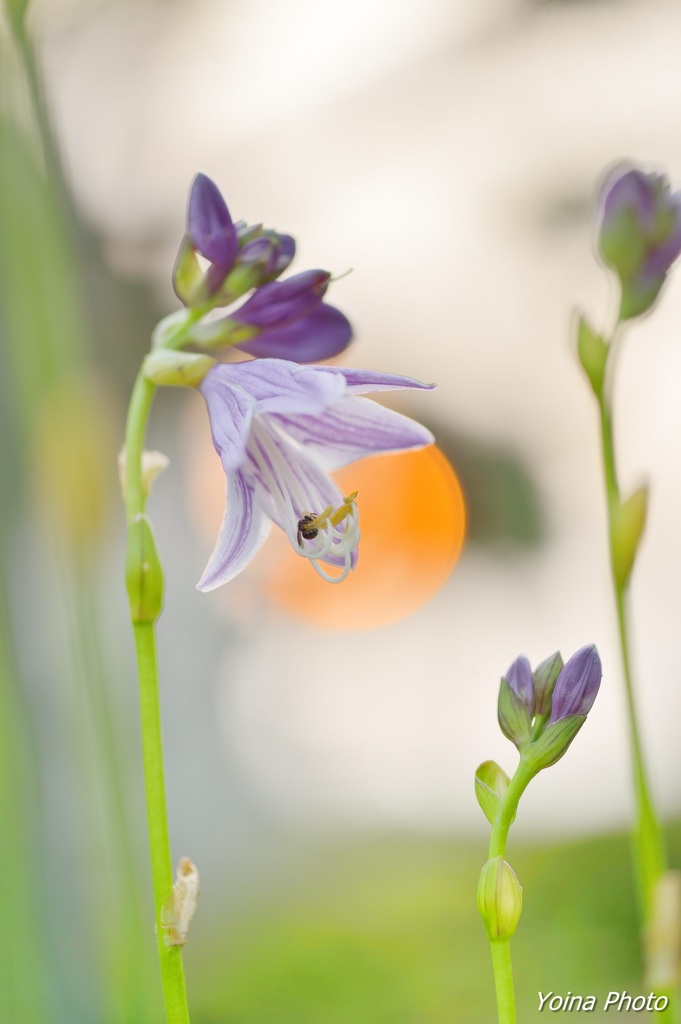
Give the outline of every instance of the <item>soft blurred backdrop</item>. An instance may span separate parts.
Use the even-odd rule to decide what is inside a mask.
[[[201,170],[219,183],[233,215],[296,235],[296,270],[324,266],[340,277],[330,299],[349,315],[358,336],[343,361],[438,382],[438,392],[398,398],[394,406],[429,425],[449,463],[405,459],[345,472],[367,501],[366,554],[347,593],[300,579],[298,560],[274,538],[249,571],[220,592],[195,591],[222,515],[223,483],[199,396],[169,390],[155,405],[149,442],[172,459],[149,503],[166,571],[166,602],[159,633],[170,824],[175,856],[190,855],[201,871],[202,897],[185,957],[195,1024],[446,1024],[490,1021],[494,1007],[487,947],[473,899],[489,831],[473,796],[473,770],[488,757],[512,770],[516,753],[496,727],[497,680],[520,651],[533,661],[595,641],[605,666],[601,695],[568,756],[529,787],[508,851],[527,893],[514,961],[522,1020],[535,1020],[538,989],[600,994],[641,983],[625,831],[632,811],[619,660],[609,595],[595,405],[573,357],[573,310],[584,307],[604,329],[614,318],[615,289],[592,254],[594,195],[606,169],[622,157],[663,169],[681,183],[681,10],[673,0],[286,0],[34,0],[24,26],[0,35],[0,237],[2,608],[0,627],[0,867],[3,879],[1,1019],[22,1024],[159,1021],[144,821],[135,672],[123,580],[123,516],[115,471],[127,398],[155,322],[178,305],[169,282],[192,176]],[[617,392],[616,429],[626,489],[646,478],[653,489],[648,529],[632,587],[639,704],[654,788],[666,819],[680,816],[679,673],[681,470],[681,275],[672,276],[659,307],[627,340]],[[466,506],[466,539],[457,562],[461,515],[457,486]],[[383,540],[370,558],[370,529]]]

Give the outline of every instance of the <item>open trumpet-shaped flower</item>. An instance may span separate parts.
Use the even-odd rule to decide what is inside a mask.
[[[415,421],[359,396],[367,392],[407,388],[427,389],[431,387],[410,378],[364,370],[299,365],[285,360],[265,358],[238,364],[218,364],[209,371],[199,386],[208,408],[213,440],[227,477],[227,508],[218,541],[197,589],[208,591],[230,580],[246,567],[266,538],[272,521],[286,533],[294,552],[309,559],[320,576],[331,582],[341,582],[355,566],[360,535],[356,494],[343,495],[327,472],[367,455],[421,447],[434,441],[429,431]],[[322,564],[338,570],[331,574]]]

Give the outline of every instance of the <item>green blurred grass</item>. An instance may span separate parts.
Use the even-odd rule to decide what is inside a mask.
[[[340,1024],[488,1024],[496,1020],[489,952],[475,904],[475,889],[485,851],[448,842],[395,838],[371,844],[308,851],[301,858],[299,874],[282,888],[265,888],[229,919],[225,931],[198,939],[186,949],[189,981],[195,1024]],[[621,835],[546,847],[514,846],[511,858],[525,888],[525,912],[513,944],[519,1021],[543,1020],[537,1013],[539,990],[597,995],[601,1009],[609,990],[641,992],[641,972],[628,840]],[[671,839],[676,863],[681,852],[681,827],[675,827]]]

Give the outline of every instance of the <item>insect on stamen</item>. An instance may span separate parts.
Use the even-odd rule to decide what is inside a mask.
[[[303,540],[314,540],[318,535],[318,529],[313,526],[317,517],[314,513],[307,513],[298,521],[297,532],[297,540],[299,548],[303,546]]]

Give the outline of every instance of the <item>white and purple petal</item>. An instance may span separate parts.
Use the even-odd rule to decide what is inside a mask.
[[[256,491],[258,498],[267,514],[287,535],[292,546],[298,550],[297,536],[299,520],[306,515],[319,515],[330,506],[335,510],[344,504],[344,497],[337,485],[313,453],[304,450],[279,429],[273,417],[260,417],[254,426],[249,444],[244,473]],[[333,546],[320,559],[333,565],[343,564],[343,555],[337,557]],[[356,546],[351,555],[351,568],[355,566],[357,557]],[[305,545],[300,553],[310,556],[310,545]]]
[[[254,487],[240,471],[228,474],[227,483],[227,506],[220,533],[216,545],[197,587],[200,591],[210,591],[234,578],[247,566],[263,544],[270,530],[271,522],[255,498]]]
[[[247,563],[263,541],[269,520],[274,521],[287,535],[296,553],[309,559],[319,575],[332,582],[340,582],[357,563],[357,547],[360,535],[357,507],[353,495],[346,499],[327,471],[369,454],[421,447],[432,442],[432,435],[419,423],[351,392],[426,386],[410,378],[367,371],[345,370],[320,366],[303,366],[286,360],[265,358],[239,364],[217,365],[210,370],[199,387],[208,405],[214,442],[228,477],[228,507],[218,543],[199,587],[207,590],[235,576]],[[314,524],[308,536],[301,529],[301,519],[311,516]],[[329,575],[320,562],[341,570]]]
[[[345,380],[335,367],[300,366],[296,363],[279,359],[258,359],[224,367],[233,383],[242,388],[256,401],[258,414],[277,412],[295,412],[313,414],[320,414],[340,400],[346,389]],[[220,368],[216,368],[209,373],[214,373]]]
[[[412,419],[365,398],[346,397],[321,415],[278,414],[274,417],[282,428],[305,448],[316,453],[327,469],[336,469],[360,458],[374,454],[417,448],[433,443],[434,438],[430,431]]]
[[[199,386],[199,390],[206,401],[214,446],[220,456],[226,473],[238,468],[244,462],[252,421],[256,408],[256,401],[247,391],[234,382],[230,367],[226,365],[217,365],[210,370]]]
[[[343,375],[346,381],[349,394],[359,394],[389,390],[411,389],[428,390],[434,389],[436,385],[423,383],[413,378],[399,375],[364,369],[338,367],[337,372]]]

